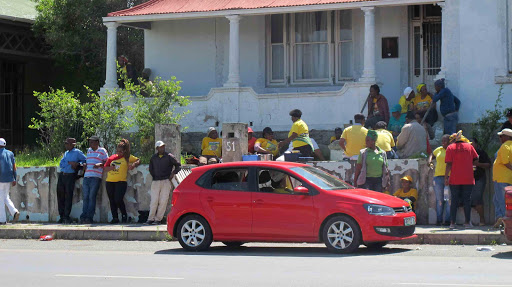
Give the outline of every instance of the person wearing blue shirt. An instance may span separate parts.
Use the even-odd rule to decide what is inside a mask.
[[[440,111],[444,118],[444,134],[448,134],[450,135],[457,132],[456,128],[458,121],[458,113],[461,103],[459,99],[455,96],[453,94],[449,89],[445,87],[445,79],[440,79],[435,82],[436,93],[433,98],[432,105],[434,105],[437,101],[441,101],[440,107]]]
[[[58,223],[71,223],[69,215],[71,211],[73,195],[76,177],[76,170],[80,163],[86,163],[86,158],[82,151],[75,148],[76,144],[76,139],[72,138],[68,138],[65,142],[66,151],[59,164],[60,170],[57,186],[57,191],[58,209],[60,217]]]
[[[7,219],[5,211],[5,206],[7,206],[9,211],[13,217],[13,222],[16,222],[19,218],[19,211],[15,207],[9,196],[10,187],[16,185],[16,168],[14,155],[10,150],[5,149],[6,143],[5,139],[0,138],[0,225],[6,224]]]

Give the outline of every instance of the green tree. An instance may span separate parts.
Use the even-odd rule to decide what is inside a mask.
[[[84,83],[96,92],[103,85],[105,77],[106,41],[106,28],[101,20],[110,12],[126,9],[148,0],[90,0],[86,1],[68,0],[32,0],[37,3],[36,8],[38,12],[33,28],[37,35],[42,36],[49,45],[51,56],[64,71],[55,86],[65,86],[70,90],[77,92],[83,92]],[[137,71],[143,69],[143,30],[120,26],[118,30],[118,53],[126,55],[130,60]]]

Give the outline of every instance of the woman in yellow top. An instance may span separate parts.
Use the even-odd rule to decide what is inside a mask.
[[[415,202],[417,201],[418,197],[418,192],[415,188],[411,188],[412,181],[412,177],[410,176],[405,176],[401,178],[401,188],[396,191],[393,195],[394,196],[404,200],[409,203],[413,210],[414,212],[415,210]]]
[[[439,226],[443,223],[446,227],[450,225],[450,206],[448,202],[444,200],[445,175],[446,165],[445,161],[446,149],[448,147],[450,140],[450,135],[444,135],[442,138],[442,145],[434,150],[430,155],[428,159],[428,163],[431,168],[435,167],[432,161],[435,157],[436,161],[434,177],[434,188],[436,200],[436,208],[437,218],[436,225]],[[444,212],[444,222],[443,219],[443,210]]]
[[[263,138],[261,138],[257,139],[254,145],[254,148],[255,152],[263,154],[272,154],[275,158],[277,157],[279,153],[278,144],[276,140],[274,139],[274,135],[272,129],[269,127],[265,127],[263,130]]]
[[[291,141],[294,149],[292,150],[298,150],[303,157],[313,157],[313,146],[311,141],[309,137],[309,130],[307,124],[301,119],[302,113],[299,109],[293,109],[289,114],[293,123],[287,139],[280,141],[278,147],[280,148],[284,146],[288,146]]]
[[[202,142],[201,147],[202,152],[199,158],[199,165],[214,164],[219,162],[222,155],[222,139],[218,137],[218,133],[215,127],[210,127],[207,132],[207,136],[203,138]]]
[[[124,198],[127,188],[127,178],[128,170],[134,170],[140,163],[140,159],[130,154],[130,142],[126,139],[122,139],[117,146],[117,153],[109,157],[105,164],[104,171],[107,172],[106,185],[106,189],[110,204],[112,216],[113,218],[111,224],[119,223],[118,213],[118,209],[121,211],[123,224],[127,222],[127,214],[124,202]]]
[[[428,91],[426,86],[423,82],[416,87],[417,93],[412,102],[413,104],[413,111],[419,113],[422,119],[428,110],[432,102],[433,95]],[[438,117],[435,102],[427,117],[425,121],[432,126],[437,121]]]

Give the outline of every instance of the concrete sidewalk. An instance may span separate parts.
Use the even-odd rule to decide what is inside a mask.
[[[46,223],[36,224],[19,223],[15,224],[9,224],[0,226],[0,239],[38,239],[43,235],[53,235],[54,239],[79,240],[122,240],[155,241],[172,240],[168,234],[166,229],[166,225],[156,225],[150,226],[139,224],[119,224],[115,225],[105,224],[75,225],[50,224]],[[500,234],[499,230],[495,229],[490,226],[477,227],[465,230],[460,225],[458,229],[451,230],[445,227],[427,226],[416,226],[416,232],[417,238],[401,241],[396,243],[412,244],[457,245],[463,244],[470,245],[477,245],[500,244],[505,243],[512,244],[512,242],[507,242],[504,236]]]

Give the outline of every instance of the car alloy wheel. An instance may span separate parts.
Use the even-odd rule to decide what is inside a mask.
[[[178,227],[178,239],[181,246],[187,250],[193,251],[197,251],[206,250],[210,246],[213,237],[209,226],[207,222],[203,217],[196,215],[189,215],[184,218],[180,223]]]
[[[330,251],[338,253],[349,253],[355,251],[359,247],[361,238],[359,226],[357,224],[353,219],[349,217],[344,215],[340,215],[332,218],[324,225],[324,229],[323,234],[324,242],[329,250]]]

